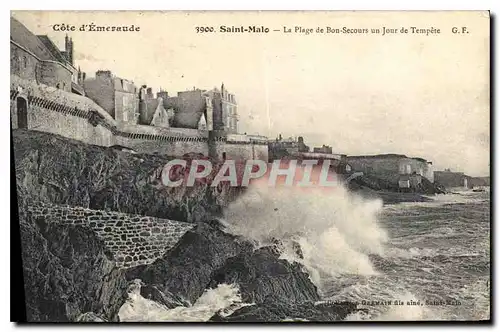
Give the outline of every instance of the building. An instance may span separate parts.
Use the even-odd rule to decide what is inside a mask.
[[[282,157],[297,155],[298,153],[302,153],[309,152],[310,150],[309,146],[306,145],[302,136],[300,136],[297,138],[291,137],[287,138],[283,138],[280,133],[279,136],[274,140],[269,140],[268,143],[269,156],[271,160],[284,158]]]
[[[221,113],[223,128],[218,128],[224,130],[230,133],[238,133],[238,119],[237,104],[235,96],[227,91],[227,90],[222,83],[221,88]]]
[[[10,114],[12,127],[46,132],[81,141],[87,144],[109,147],[118,147],[122,150],[179,157],[192,153],[208,156],[217,160],[231,159],[238,160],[258,159],[268,162],[268,150],[267,137],[237,134],[237,114],[235,97],[227,92],[224,87],[207,91],[198,89],[181,92],[175,97],[170,97],[166,91],[159,91],[155,98],[151,89],[144,85],[138,89],[132,81],[115,76],[110,70],[99,70],[91,79],[73,66],[74,52],[72,38],[66,37],[65,50],[61,51],[45,36],[36,36],[16,20],[12,18],[11,36]],[[80,90],[77,86],[81,81],[84,85]]]
[[[444,186],[446,188],[460,188],[458,187],[467,188],[468,186],[468,176],[461,172],[453,172],[449,169],[442,171],[435,171],[434,174],[435,182],[440,185]]]
[[[162,97],[164,102],[164,109],[173,109],[174,115],[172,126],[180,128],[202,129],[206,126],[206,130],[214,130],[224,132],[228,134],[238,134],[238,116],[236,99],[234,94],[229,93],[222,83],[221,89],[204,90],[196,88],[186,91],[178,92],[176,96],[169,96],[166,91],[161,91],[157,93],[157,97]]]
[[[303,160],[317,160],[320,164],[325,160],[329,160],[332,169],[339,174],[343,174],[351,172],[352,170],[351,166],[347,164],[347,156],[340,154],[334,154],[331,147],[325,145],[321,148],[314,148],[312,153],[309,148],[305,143],[304,138],[300,136],[296,138],[290,137],[284,139],[280,133],[279,136],[274,140],[268,140],[268,148],[269,160],[272,161],[280,159],[294,159],[300,162]]]
[[[456,188],[471,189],[479,187],[490,187],[490,177],[473,177],[466,174],[462,172],[455,172],[448,169],[443,170],[445,171],[434,171],[434,177],[436,183],[443,186],[448,189],[452,188]]]
[[[422,184],[422,180],[423,176],[415,173],[416,174],[406,174],[400,175],[398,183],[399,190],[404,192],[405,191],[416,191],[420,188]]]
[[[332,154],[333,152],[332,147],[325,145],[321,146],[323,147],[314,147],[313,150],[314,153],[321,153]]]
[[[11,64],[10,68],[11,75],[15,75],[23,79],[33,81],[66,91],[83,95],[84,91],[81,85],[81,77],[85,75],[74,67],[74,47],[72,39],[66,36],[65,41],[65,50],[61,51],[46,35],[37,36],[30,31],[22,24],[11,16],[10,56]]]
[[[490,185],[490,177],[470,177],[469,181],[468,182],[469,188],[482,187],[489,187]]]
[[[174,114],[172,121],[172,127],[205,130],[214,130],[213,119],[213,102],[210,93],[204,90],[194,88],[194,90],[178,92],[176,97],[169,97],[167,92],[161,91],[156,95],[165,97],[163,100],[164,109],[172,109]]]
[[[86,96],[95,102],[105,110],[120,124],[137,124],[139,116],[138,107],[139,109],[139,91],[132,81],[121,78],[114,75],[108,70],[100,70],[95,73],[95,77],[91,78],[86,78],[83,83]]]
[[[379,155],[349,156],[347,158],[348,165],[349,163],[355,172],[362,172],[367,175],[371,175],[386,181],[394,185],[399,185],[399,181],[402,176],[416,174],[421,176],[434,183],[434,176],[432,168],[432,164],[433,163],[421,158],[411,158],[404,155],[394,154],[383,154]],[[401,181],[407,181],[406,177]]]

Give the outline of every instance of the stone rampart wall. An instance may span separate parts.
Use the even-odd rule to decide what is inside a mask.
[[[186,232],[195,226],[194,224],[146,216],[133,215],[111,211],[94,210],[81,207],[56,205],[41,203],[33,203],[28,206],[28,213],[35,218],[44,218],[50,222],[58,222],[68,224],[87,226],[93,229],[104,242],[114,257],[119,267],[130,267],[145,264],[149,264],[161,256],[168,250],[173,247]]]
[[[114,145],[118,145],[130,148],[140,153],[159,154],[180,157],[187,153],[200,153],[206,156],[210,154],[210,146],[217,157],[221,158],[224,153],[228,158],[238,160],[257,159],[268,160],[267,143],[250,139],[244,135],[215,135],[211,141],[207,132],[190,129],[171,128],[167,129],[148,126],[126,126],[119,124],[101,107],[88,98],[22,79],[15,75],[11,75],[11,88],[10,92],[12,128],[17,128],[23,125],[29,129],[51,133],[78,140],[85,143],[109,147]],[[20,105],[25,105],[25,110],[19,109]],[[24,116],[25,120],[20,118]]]

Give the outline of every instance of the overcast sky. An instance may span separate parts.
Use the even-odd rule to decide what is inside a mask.
[[[171,94],[195,87],[209,89],[224,83],[227,89],[236,95],[239,105],[240,131],[274,137],[281,133],[285,136],[303,136],[309,146],[331,145],[336,152],[350,154],[400,153],[433,161],[436,169],[449,168],[472,175],[489,175],[489,157],[489,19],[484,13],[427,13],[339,12],[335,13],[265,12],[212,13],[152,12],[14,12],[14,16],[36,34],[46,34],[63,49],[65,32],[53,31],[53,25],[65,23],[79,27],[83,24],[140,26],[140,32],[69,32],[75,44],[75,62],[91,77],[97,69],[108,69],[120,77],[133,80],[137,85],[147,84],[156,91],[161,87]],[[400,29],[404,27],[440,28],[440,35],[399,34],[390,36],[353,34],[287,34],[271,31],[284,26],[311,28],[322,27],[379,28],[383,26]],[[263,25],[272,30],[267,34],[230,34],[218,32],[220,25],[233,26]],[[196,33],[195,26],[213,26],[217,32],[205,34]],[[454,27],[467,26],[469,34],[457,35],[450,31]]]

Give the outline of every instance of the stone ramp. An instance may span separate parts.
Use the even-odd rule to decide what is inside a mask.
[[[193,228],[195,224],[147,216],[133,215],[112,211],[94,210],[82,207],[58,205],[43,203],[30,203],[26,211],[36,218],[45,218],[49,221],[78,225],[86,225],[93,229],[104,242],[111,252],[119,267],[126,268],[151,263],[173,247],[186,232]]]

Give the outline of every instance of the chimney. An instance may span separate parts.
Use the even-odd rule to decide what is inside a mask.
[[[69,48],[70,62],[73,66],[74,64],[74,45],[71,37],[70,40],[70,50]]]
[[[111,79],[111,71],[109,70],[100,70],[96,72],[96,78],[107,79]]]
[[[152,93],[152,88],[150,87],[148,87],[146,91],[147,98],[154,98],[153,91]]]
[[[168,97],[168,92],[163,90],[159,90],[161,91],[157,92],[157,98],[160,97],[164,99],[168,98],[169,96]]]
[[[68,37],[68,36],[66,33],[65,40],[65,50],[67,59],[73,66],[73,43],[72,38]]]

